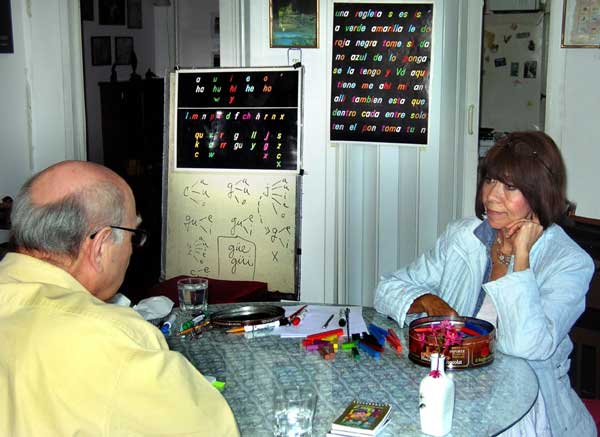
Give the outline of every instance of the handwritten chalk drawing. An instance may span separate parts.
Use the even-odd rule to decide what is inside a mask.
[[[167,231],[165,261],[165,274],[167,278],[179,275],[198,275],[231,280],[254,280],[266,282],[270,290],[293,293],[295,289],[296,273],[296,176],[282,176],[276,173],[268,174],[256,174],[176,172],[170,171],[168,182]]]
[[[255,276],[256,256],[256,246],[253,242],[240,237],[233,237],[221,236],[217,238],[218,244],[218,255],[219,277],[221,273],[225,271],[233,276],[251,277],[253,280]]]

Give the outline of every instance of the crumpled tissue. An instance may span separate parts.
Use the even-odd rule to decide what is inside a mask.
[[[133,306],[133,309],[137,311],[145,320],[159,319],[167,316],[171,311],[174,305],[174,302],[166,296],[154,296],[142,300],[137,304]]]

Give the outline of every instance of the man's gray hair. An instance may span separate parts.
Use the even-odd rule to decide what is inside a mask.
[[[108,182],[100,182],[86,186],[54,202],[38,205],[33,204],[31,197],[31,187],[37,177],[33,176],[23,186],[14,201],[11,216],[11,239],[16,248],[20,248],[28,250],[36,250],[52,255],[66,255],[73,259],[77,258],[82,243],[93,233],[106,226],[115,225],[120,225],[125,215],[125,201],[123,193],[115,184]],[[122,233],[112,231],[112,237],[117,242],[122,241]]]

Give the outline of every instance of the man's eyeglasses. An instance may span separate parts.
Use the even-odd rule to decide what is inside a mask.
[[[125,231],[133,233],[131,240],[132,246],[139,248],[143,246],[147,240],[148,236],[148,232],[142,229],[135,229],[117,226],[109,225],[108,227],[115,229],[119,229]],[[90,235],[90,239],[94,239],[99,231],[97,231]]]

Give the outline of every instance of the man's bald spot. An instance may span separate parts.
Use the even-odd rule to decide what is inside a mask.
[[[125,192],[129,191],[127,185],[123,179],[111,170],[105,167],[94,163],[82,161],[63,161],[47,168],[37,175],[31,186],[31,200],[33,204],[41,205],[58,201],[66,196],[77,192],[86,187],[102,182],[111,182]]]

